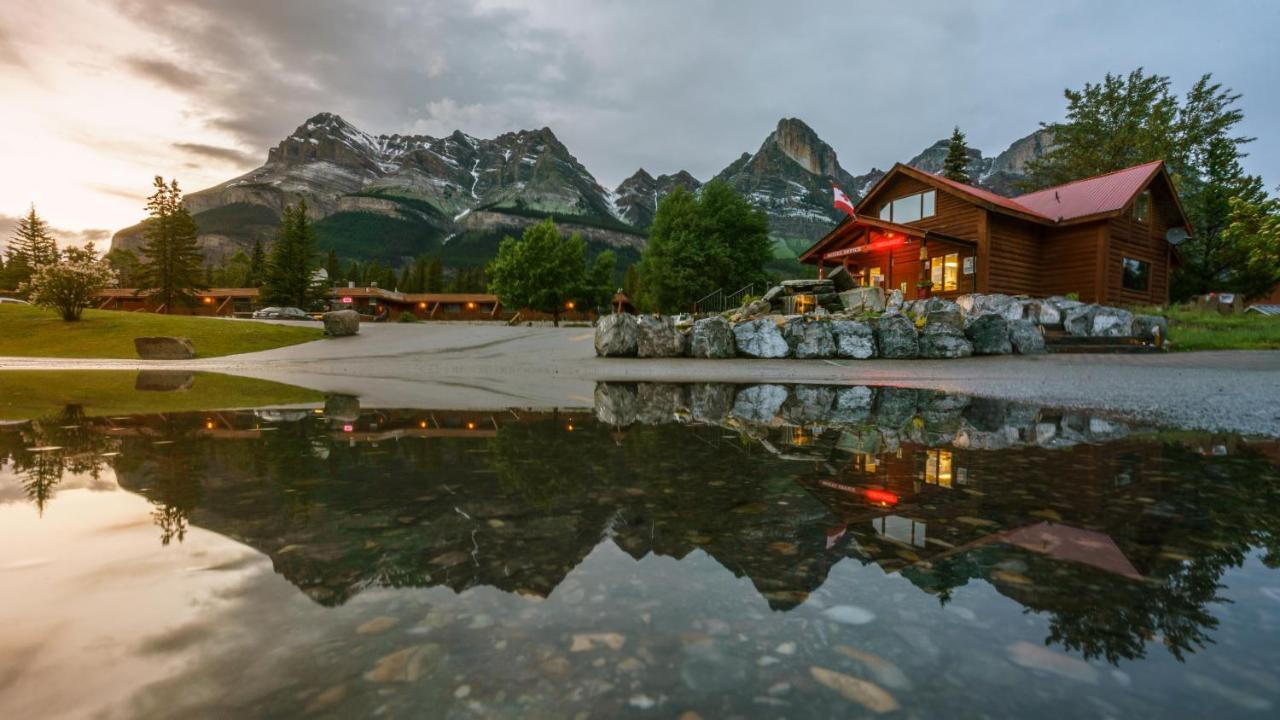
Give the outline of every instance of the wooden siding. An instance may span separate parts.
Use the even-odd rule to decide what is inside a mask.
[[[979,242],[981,218],[987,211],[953,193],[938,189],[936,196],[935,215],[904,224],[975,242]],[[866,210],[872,217],[879,217],[880,207],[887,202],[913,193],[922,192],[934,188],[911,177],[900,175],[887,183],[870,200]]]
[[[1089,223],[1070,227],[1046,229],[1040,241],[1041,249],[1041,266],[1038,275],[1038,288],[1031,294],[1043,296],[1077,293],[1081,300],[1088,302],[1096,301],[1097,241],[1099,223]]]
[[[993,213],[989,217],[990,232],[988,262],[989,281],[985,284],[987,292],[1031,295],[1041,293],[1041,275],[1044,270],[1044,260],[1040,229],[1031,223]]]
[[[1108,301],[1121,304],[1162,304],[1168,301],[1170,274],[1170,251],[1164,238],[1168,230],[1179,222],[1167,189],[1162,183],[1152,188],[1152,200],[1147,222],[1140,222],[1133,215],[1132,202],[1121,216],[1113,218],[1107,223],[1110,234],[1105,272]],[[1133,291],[1123,287],[1123,261],[1126,257],[1150,263],[1150,277],[1147,291]]]

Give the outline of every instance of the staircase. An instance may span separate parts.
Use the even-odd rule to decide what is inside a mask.
[[[1163,348],[1137,337],[1096,337],[1074,336],[1061,331],[1045,331],[1044,336],[1047,351],[1051,353],[1104,354],[1130,354],[1163,352]]]

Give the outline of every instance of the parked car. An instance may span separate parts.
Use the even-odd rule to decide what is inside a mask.
[[[4,297],[0,297],[0,304],[17,304],[30,305],[27,301],[15,298]]]
[[[267,307],[254,312],[252,316],[255,319],[289,320],[306,321],[313,319],[303,310],[295,307]]]

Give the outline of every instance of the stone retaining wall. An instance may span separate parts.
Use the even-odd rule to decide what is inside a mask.
[[[1160,342],[1168,328],[1164,317],[1134,314],[1124,309],[1083,303],[1063,297],[1033,298],[991,294],[962,295],[954,301],[938,298],[904,301],[899,290],[886,295],[881,288],[858,288],[838,293],[818,279],[779,286],[762,298],[723,314],[680,323],[671,317],[618,314],[602,317],[596,324],[595,349],[601,357],[793,358],[800,359],[844,358],[947,359],[979,355],[1045,353],[1044,332],[1056,331],[1075,336],[1106,337],[1135,337],[1148,342]],[[779,307],[796,305],[794,288],[823,301],[806,314],[780,314]],[[830,298],[840,299],[836,307]]]

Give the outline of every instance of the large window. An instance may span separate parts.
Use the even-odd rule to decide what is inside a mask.
[[[924,192],[908,195],[889,202],[880,208],[879,219],[900,223],[906,223],[932,216],[936,214],[936,191],[929,190]]]
[[[958,290],[958,284],[960,257],[958,253],[952,253],[935,257],[930,260],[932,288],[933,292],[945,292]]]
[[[1150,266],[1148,262],[1125,257],[1122,262],[1123,270],[1122,285],[1124,289],[1143,292],[1148,291],[1150,279]]]
[[[1137,196],[1134,203],[1133,216],[1136,221],[1144,223],[1148,221],[1150,213],[1151,197],[1150,190],[1143,192]]]

